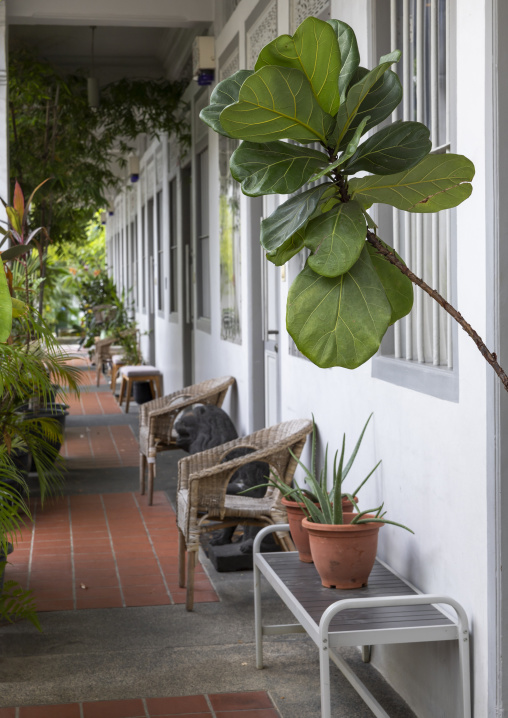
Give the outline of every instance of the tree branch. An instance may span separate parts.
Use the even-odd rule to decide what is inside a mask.
[[[489,351],[486,345],[478,334],[456,309],[435,290],[428,285],[420,278],[415,275],[404,263],[397,258],[393,252],[386,248],[376,234],[368,230],[366,239],[373,247],[393,265],[397,267],[412,282],[418,286],[437,302],[444,310],[452,316],[468,335],[472,338],[483,357],[492,367],[502,382],[508,392],[508,377],[505,372],[499,364],[495,353]]]

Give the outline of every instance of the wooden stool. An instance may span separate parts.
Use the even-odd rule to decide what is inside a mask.
[[[111,363],[111,389],[114,395],[115,394],[117,377],[118,377],[119,369],[125,365],[124,357],[123,354],[117,354],[112,356]]]
[[[126,413],[128,413],[133,384],[140,381],[149,382],[153,398],[162,397],[162,373],[156,367],[147,365],[143,366],[131,366],[127,365],[120,368],[121,383],[119,401],[121,407],[124,397],[126,397]]]

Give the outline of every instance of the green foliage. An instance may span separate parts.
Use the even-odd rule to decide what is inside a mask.
[[[305,248],[312,253],[290,289],[287,307],[287,329],[301,352],[319,366],[356,368],[375,354],[388,327],[411,310],[413,299],[412,280],[379,254],[368,241],[367,230],[373,225],[365,211],[375,203],[384,203],[411,213],[435,212],[457,206],[470,195],[474,168],[467,158],[455,154],[432,155],[428,129],[419,122],[397,121],[379,130],[361,143],[362,136],[388,117],[402,100],[402,86],[391,66],[401,58],[398,49],[380,59],[379,65],[370,71],[362,67],[354,31],[342,21],[307,18],[292,36],[282,35],[261,50],[254,72],[242,71],[218,84],[212,94],[210,106],[201,111],[201,119],[220,134],[243,141],[231,157],[231,173],[248,196],[293,193],[309,183],[319,183],[288,199],[261,223],[261,242],[269,259],[279,267]],[[319,142],[324,151],[307,149],[310,142]],[[372,173],[362,178],[351,177],[358,172]]]
[[[3,591],[0,595],[0,617],[11,623],[21,620],[27,620],[31,622],[37,630],[43,631],[36,611],[36,606],[32,590],[24,590],[19,583],[13,580],[9,580],[4,582]],[[4,571],[0,563],[0,571]]]

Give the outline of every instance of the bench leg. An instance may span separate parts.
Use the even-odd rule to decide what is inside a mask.
[[[458,639],[459,647],[459,656],[462,681],[463,713],[464,718],[471,718],[471,697],[470,674],[470,644],[468,631],[464,630],[462,636]]]
[[[128,378],[127,379],[126,400],[126,408],[125,412],[128,413],[129,409],[130,400],[132,392],[132,387],[133,381],[130,377]]]
[[[122,375],[121,382],[119,398],[119,405],[122,406],[123,401],[125,392],[126,380]]]
[[[260,584],[261,580],[261,575],[258,567],[254,564],[253,570],[254,576],[254,601],[255,623],[256,664],[256,669],[263,669],[263,647],[262,624],[261,593],[261,588]]]
[[[140,494],[144,496],[145,490],[145,477],[146,473],[147,459],[144,454],[140,452]]]
[[[319,648],[320,674],[321,698],[321,718],[331,718],[330,678],[329,652],[328,645],[328,641],[326,638],[326,643],[323,641]]]

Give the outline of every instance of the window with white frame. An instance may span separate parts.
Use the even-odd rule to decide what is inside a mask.
[[[157,283],[158,287],[157,298],[157,306],[160,313],[164,313],[164,281],[165,277],[164,266],[164,250],[163,227],[163,192],[161,190],[157,192],[156,199],[157,227],[157,251],[158,255],[157,260]]]
[[[178,310],[178,255],[177,232],[177,181],[174,177],[169,183],[169,235],[170,283],[169,292],[170,308],[169,306],[170,313],[176,313]]]
[[[210,305],[211,299],[210,276],[210,255],[209,212],[208,206],[209,198],[209,170],[208,147],[197,155],[198,190],[197,203],[198,212],[197,221],[197,310],[199,318],[209,319],[211,314]]]
[[[141,286],[141,307],[143,312],[146,313],[146,294],[145,290],[146,286],[146,278],[147,256],[146,226],[145,224],[146,218],[146,205],[143,205],[142,210],[142,221],[141,225],[142,229],[142,268],[141,275],[142,279]]]
[[[449,0],[390,0],[383,5],[390,13],[390,48],[402,49],[402,57],[396,68],[404,90],[403,101],[393,114],[392,120],[412,120],[424,123],[431,130],[432,153],[450,152],[450,113]],[[383,207],[379,213],[380,235],[392,244],[413,271],[446,298],[451,298],[451,211],[428,215],[412,214]],[[415,286],[415,300],[413,310],[406,318],[396,323],[383,342],[381,352],[383,356],[443,369],[453,369],[452,328],[450,318],[439,305]],[[386,230],[388,223],[392,229],[389,237]]]
[[[132,274],[131,278],[132,282],[132,299],[136,307],[137,306],[138,300],[138,277],[137,273],[138,261],[137,234],[137,216],[136,215],[130,224],[131,249],[132,267]]]

